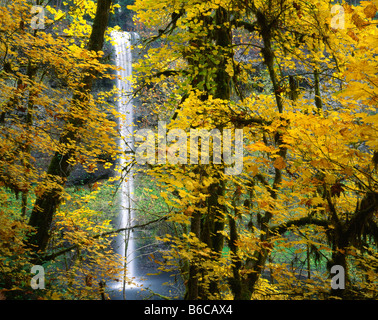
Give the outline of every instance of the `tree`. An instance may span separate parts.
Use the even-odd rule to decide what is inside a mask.
[[[376,30],[370,20],[376,13],[375,5],[365,3],[356,9],[344,4],[346,30],[333,29],[330,1],[320,1],[316,4],[303,1],[220,1],[210,4],[206,2],[155,2],[140,0],[132,7],[137,13],[138,22],[154,28],[160,27],[146,45],[159,39],[161,47],[148,49],[148,59],[137,64],[141,85],[159,85],[166,88],[165,108],[170,128],[190,130],[194,128],[208,129],[243,128],[246,142],[243,173],[235,176],[224,176],[224,164],[182,165],[158,163],[151,173],[168,191],[161,196],[176,210],[170,219],[183,225],[183,233],[176,237],[168,236],[162,239],[172,244],[172,261],[178,258],[185,262],[180,266],[187,283],[187,299],[221,298],[230,295],[236,299],[251,299],[262,284],[261,275],[268,267],[282,292],[297,296],[353,296],[355,292],[349,278],[351,265],[356,268],[356,261],[375,259],[376,246],[372,240],[358,241],[364,235],[375,238],[377,203],[375,156],[376,150],[376,111],[368,105],[375,102],[373,67],[366,70],[371,76],[351,75],[350,69],[357,71],[367,48],[373,44],[360,41],[359,35],[365,39],[375,39]],[[306,250],[307,270],[306,291],[293,289],[292,281],[299,276],[292,261],[274,261],[276,254],[295,247],[298,254]],[[312,258],[324,266],[340,265],[346,269],[348,290],[342,293],[324,289],[327,269],[314,270]],[[271,91],[261,93],[244,90],[256,78],[253,69],[257,66],[266,70]],[[360,59],[349,53],[356,47],[362,49]],[[376,288],[370,286],[363,294],[374,296]],[[165,149],[160,149],[157,154],[164,159]],[[349,89],[353,87],[358,88],[356,97]],[[361,288],[361,283],[354,277],[356,287]],[[361,269],[371,282],[374,272],[368,275]],[[350,102],[351,95],[356,100],[355,104]],[[314,89],[312,94],[304,85]],[[162,17],[155,12],[166,12]],[[363,137],[356,132],[366,133]]]
[[[86,115],[90,107],[90,92],[93,82],[98,71],[90,65],[82,70],[83,76],[79,87],[72,97],[71,105],[64,129],[59,139],[59,144],[64,148],[55,153],[51,160],[47,173],[47,180],[43,183],[46,185],[51,184],[51,186],[45,188],[37,198],[28,223],[38,231],[30,239],[30,244],[36,246],[36,250],[45,250],[48,240],[48,233],[53,216],[61,200],[62,187],[64,184],[72,169],[72,163],[77,161],[77,152],[76,145],[81,139],[77,132],[85,128]],[[104,42],[104,37],[107,26],[111,0],[98,2],[93,24],[92,31],[88,41],[87,51],[96,54],[102,50]],[[69,145],[73,143],[73,148]]]
[[[76,202],[77,207],[70,212],[65,206],[65,202],[73,201],[67,191],[66,181],[75,166],[79,164],[89,172],[95,171],[100,163],[110,167],[109,158],[103,159],[104,149],[114,160],[118,151],[116,140],[116,122],[109,117],[114,108],[107,101],[112,93],[101,92],[94,95],[91,91],[94,81],[98,79],[113,79],[112,71],[114,67],[105,63],[103,47],[111,5],[111,0],[100,1],[96,4],[92,1],[73,1],[61,8],[39,1],[38,5],[42,6],[44,15],[36,17],[31,3],[23,1],[6,1],[1,3],[0,46],[0,80],[1,84],[0,125],[0,172],[2,236],[1,245],[1,291],[9,298],[16,294],[33,296],[38,293],[28,291],[31,264],[39,263],[51,269],[51,286],[55,275],[61,281],[54,290],[45,292],[45,298],[60,298],[59,292],[69,274],[87,274],[87,278],[81,280],[72,276],[70,281],[77,288],[84,286],[83,290],[78,290],[71,298],[93,291],[103,290],[98,282],[98,274],[118,277],[116,270],[122,263],[122,259],[108,251],[112,234],[106,217],[94,217],[93,211],[88,208],[88,200],[84,199]],[[60,270],[60,263],[65,263],[67,270]],[[14,200],[8,189],[17,196]],[[52,260],[63,260],[55,265]],[[93,270],[93,266],[97,267],[97,275]],[[84,18],[93,19],[93,24]],[[38,28],[41,22],[45,28]]]

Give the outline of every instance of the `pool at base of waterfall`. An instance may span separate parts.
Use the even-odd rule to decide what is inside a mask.
[[[148,275],[141,278],[135,279],[135,283],[131,285],[127,284],[124,289],[122,283],[118,283],[110,284],[107,289],[107,293],[110,300],[164,300],[165,298],[176,299],[182,299],[183,295],[183,287],[179,275],[172,273],[163,273],[155,275]]]

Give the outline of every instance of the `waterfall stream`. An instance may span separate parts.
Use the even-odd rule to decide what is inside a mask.
[[[126,263],[124,266],[124,270],[121,276],[123,281],[112,286],[118,293],[122,289],[122,295],[113,293],[112,299],[121,299],[126,300],[126,294],[128,299],[136,300],[144,298],[151,294],[149,290],[156,293],[152,299],[161,297],[158,295],[171,296],[178,290],[178,286],[163,285],[170,281],[173,274],[150,275],[159,272],[155,267],[144,268],[142,272],[136,265],[137,261],[135,240],[134,236],[135,232],[130,231],[130,227],[134,226],[134,213],[133,202],[134,184],[133,171],[131,167],[131,157],[128,159],[128,152],[132,151],[134,147],[133,131],[134,129],[134,111],[133,100],[131,99],[132,89],[131,81],[132,71],[132,56],[131,45],[138,41],[139,37],[138,34],[131,32],[117,32],[111,34],[115,56],[115,60],[116,66],[122,68],[117,73],[118,78],[116,84],[118,89],[117,106],[118,110],[123,116],[119,123],[121,138],[119,141],[119,146],[123,151],[123,155],[120,160],[121,169],[127,168],[123,172],[124,179],[121,184],[119,221],[116,229],[123,228],[129,229],[122,234],[118,236],[116,242],[117,252],[126,258]]]
[[[119,126],[121,135],[120,146],[124,153],[121,157],[120,162],[121,168],[125,168],[127,173],[121,183],[119,228],[130,228],[133,224],[134,216],[133,204],[134,182],[132,166],[130,165],[131,159],[127,157],[128,152],[133,151],[133,119],[134,115],[133,108],[133,102],[131,98],[132,90],[131,82],[132,70],[132,61],[131,44],[134,34],[127,32],[123,32],[113,31],[111,35],[114,41],[115,61],[117,67],[122,67],[117,72],[117,78],[116,83],[118,90],[118,111],[124,116],[120,121]],[[119,239],[117,245],[119,254],[126,257],[126,263],[124,267],[123,282],[123,290],[134,286],[130,281],[135,282],[135,243],[132,230],[127,229]]]

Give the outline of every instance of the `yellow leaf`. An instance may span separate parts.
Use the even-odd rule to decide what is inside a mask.
[[[160,193],[160,194],[164,199],[168,199],[168,197],[167,193],[163,191],[163,192]]]
[[[276,158],[274,162],[274,166],[275,168],[280,170],[281,169],[285,168],[286,166],[286,164],[283,158],[281,157],[277,157],[279,158]]]
[[[250,164],[252,165],[249,165],[249,171],[251,172],[253,176],[256,176],[258,173],[258,166],[254,164]]]

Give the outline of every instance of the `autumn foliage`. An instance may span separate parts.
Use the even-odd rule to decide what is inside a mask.
[[[151,257],[162,270],[178,269],[183,279],[186,299],[378,299],[378,183],[377,44],[377,1],[361,1],[357,7],[344,2],[336,8],[332,1],[277,0],[235,1],[224,0],[204,1],[137,0],[128,8],[135,12],[134,21],[141,37],[140,58],[134,65],[135,93],[142,106],[167,123],[167,130],[182,129],[189,134],[191,129],[243,130],[243,171],[234,175],[226,175],[224,169],[233,166],[222,159],[222,163],[160,163],[135,167],[161,190],[159,197],[152,195],[151,199],[164,202],[168,210],[155,214],[170,225],[170,232],[157,238],[170,247],[161,260]],[[104,295],[104,278],[117,280],[123,260],[109,249],[114,232],[107,217],[87,203],[99,196],[97,187],[84,195],[69,194],[66,182],[74,167],[83,166],[89,173],[101,165],[110,166],[122,153],[116,145],[119,135],[114,117],[120,116],[109,101],[114,92],[92,92],[93,83],[99,79],[114,79],[114,66],[107,63],[101,47],[108,38],[107,15],[112,9],[110,0],[88,1],[70,0],[64,12],[46,4],[46,29],[34,30],[26,21],[32,20],[31,5],[26,1],[1,1],[0,27],[0,298],[99,299]],[[41,293],[29,289],[30,267],[38,262],[49,270],[49,289]],[[331,288],[331,269],[336,264],[345,270],[345,289]],[[162,152],[171,151],[169,143]]]
[[[1,200],[0,211],[1,227],[0,250],[0,290],[2,298],[46,299],[75,298],[100,298],[104,288],[99,284],[107,276],[116,278],[123,259],[108,250],[113,235],[102,235],[110,230],[108,218],[88,207],[88,200],[81,197],[74,199],[67,191],[66,181],[75,166],[80,165],[89,173],[97,170],[98,165],[110,166],[118,151],[115,137],[117,133],[115,119],[110,117],[113,107],[106,101],[111,93],[105,92],[94,94],[90,91],[95,80],[108,78],[113,79],[114,66],[104,63],[103,43],[107,24],[107,17],[110,11],[110,1],[72,1],[66,5],[65,12],[39,0],[44,12],[42,29],[35,26],[39,23],[30,1],[2,1],[0,17],[0,181]],[[48,275],[46,291],[33,291],[30,286],[31,268],[34,264],[43,264]]]
[[[161,195],[171,209],[170,220],[182,226],[182,233],[160,238],[173,246],[166,258],[181,269],[186,285],[186,299],[313,298],[376,298],[377,268],[377,121],[377,67],[376,52],[377,30],[374,18],[378,3],[363,1],[357,8],[345,3],[335,11],[329,1],[201,1],[158,1],[140,0],[131,8],[137,12],[136,22],[150,29],[145,45],[149,53],[136,66],[142,99],[153,105],[155,91],[164,93],[165,101],[160,95],[157,107],[162,113],[158,119],[170,121],[168,128],[220,130],[240,128],[244,130],[244,169],[240,175],[224,176],[223,165],[162,165],[153,167],[149,172],[167,191]],[[330,284],[332,265],[341,265],[345,271],[346,290],[332,290]]]

